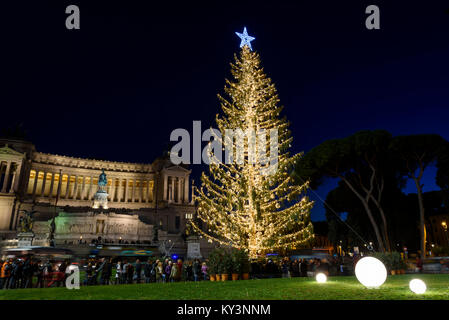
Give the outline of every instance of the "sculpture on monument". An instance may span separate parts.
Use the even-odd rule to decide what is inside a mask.
[[[107,209],[108,209],[108,194],[106,191],[107,182],[107,178],[103,168],[101,175],[100,173],[98,183],[98,191],[95,193],[94,198],[93,208],[96,209],[100,208]]]
[[[19,220],[20,230],[21,233],[28,233],[32,232],[33,224],[33,216],[36,211],[21,210],[20,212],[22,212],[25,214],[21,215],[21,216]]]
[[[33,230],[32,232],[33,226],[33,216],[36,211],[32,210],[28,211],[29,210],[21,210],[22,214],[19,220],[20,231],[17,235],[18,239],[17,247],[24,247],[31,246],[33,241],[34,235]]]

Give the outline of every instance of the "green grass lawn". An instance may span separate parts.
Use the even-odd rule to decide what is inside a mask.
[[[30,289],[0,290],[0,299],[10,299],[14,300],[23,299],[43,299],[48,300],[73,299],[77,300],[92,299],[159,299],[163,300],[196,299],[202,300],[215,299],[221,299],[226,300],[230,299],[305,300],[379,300],[438,299],[449,300],[449,275],[443,274],[438,275],[423,274],[419,275],[407,275],[389,276],[386,282],[378,289],[366,289],[359,283],[355,277],[330,277],[326,284],[318,284],[313,278],[272,279],[218,282],[205,282],[157,283],[145,284],[100,286],[82,287],[78,290],[69,290],[65,288]],[[409,290],[409,281],[414,278],[422,279],[427,285],[427,293],[420,295],[416,295]]]

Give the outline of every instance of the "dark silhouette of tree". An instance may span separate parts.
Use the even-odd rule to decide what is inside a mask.
[[[392,139],[391,134],[383,130],[375,131],[360,131],[348,137],[340,139],[327,140],[310,151],[300,160],[296,168],[296,174],[299,180],[310,180],[312,189],[316,188],[327,178],[339,178],[356,197],[362,205],[374,232],[379,251],[390,250],[390,242],[388,236],[388,223],[382,203],[385,189],[385,175],[392,173],[389,167],[394,163],[390,158],[388,148]],[[380,217],[379,222],[376,216],[375,209]]]
[[[402,176],[413,180],[416,185],[419,210],[420,238],[420,244],[421,258],[425,258],[426,254],[425,239],[425,209],[423,199],[423,188],[422,179],[425,169],[430,165],[436,163],[439,157],[447,145],[447,143],[441,136],[434,134],[424,134],[422,135],[412,135],[395,137],[391,143],[390,148],[391,152],[398,158],[402,165],[399,168]]]

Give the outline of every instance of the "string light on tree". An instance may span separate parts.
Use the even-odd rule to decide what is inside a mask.
[[[247,35],[246,27],[242,34],[236,33],[242,39],[240,54],[231,65],[232,69],[233,81],[228,81],[225,90],[227,97],[219,96],[223,115],[216,115],[216,122],[223,138],[227,129],[256,132],[255,141],[267,151],[265,155],[259,153],[251,154],[246,140],[242,162],[212,162],[209,166],[209,174],[203,173],[201,186],[195,189],[194,198],[198,205],[197,210],[198,218],[203,221],[204,228],[201,228],[192,220],[192,228],[201,235],[216,242],[237,248],[247,250],[251,258],[276,250],[289,249],[308,244],[314,237],[310,214],[313,204],[304,193],[308,188],[308,182],[301,185],[294,182],[291,175],[295,164],[303,154],[290,155],[288,149],[292,142],[288,121],[280,116],[282,109],[279,105],[279,99],[273,83],[264,73],[260,63],[260,56],[251,50],[250,41],[255,39]],[[270,166],[270,162],[259,161],[261,157],[269,158],[270,138],[259,134],[260,129],[277,131],[277,139],[278,151],[276,155],[277,167],[269,176],[261,173]],[[222,145],[229,150],[234,148],[233,141],[222,140]],[[250,155],[255,157],[257,161],[250,161]]]

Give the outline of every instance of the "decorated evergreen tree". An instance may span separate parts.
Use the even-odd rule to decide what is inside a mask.
[[[225,92],[229,99],[219,95],[223,116],[217,114],[216,121],[222,137],[215,136],[222,144],[225,149],[238,152],[233,139],[226,139],[226,130],[236,130],[240,129],[244,132],[255,132],[255,136],[247,135],[244,144],[242,161],[222,162],[216,161],[209,164],[209,176],[203,172],[201,186],[195,189],[195,199],[198,205],[197,216],[205,223],[202,229],[192,221],[193,230],[212,241],[248,251],[250,257],[255,258],[264,253],[276,250],[291,249],[307,244],[314,236],[310,216],[310,210],[313,204],[304,193],[308,186],[308,182],[302,185],[294,184],[291,173],[301,154],[290,156],[288,151],[292,141],[287,120],[280,117],[281,109],[277,92],[270,78],[265,75],[261,66],[259,55],[251,49],[250,41],[254,38],[248,36],[245,28],[244,33],[239,35],[242,39],[240,57],[235,56],[235,63],[231,64],[234,81],[226,81]],[[256,142],[256,148],[264,152],[252,152],[250,141]],[[276,143],[274,146],[272,136],[268,137],[267,132],[275,132]]]

